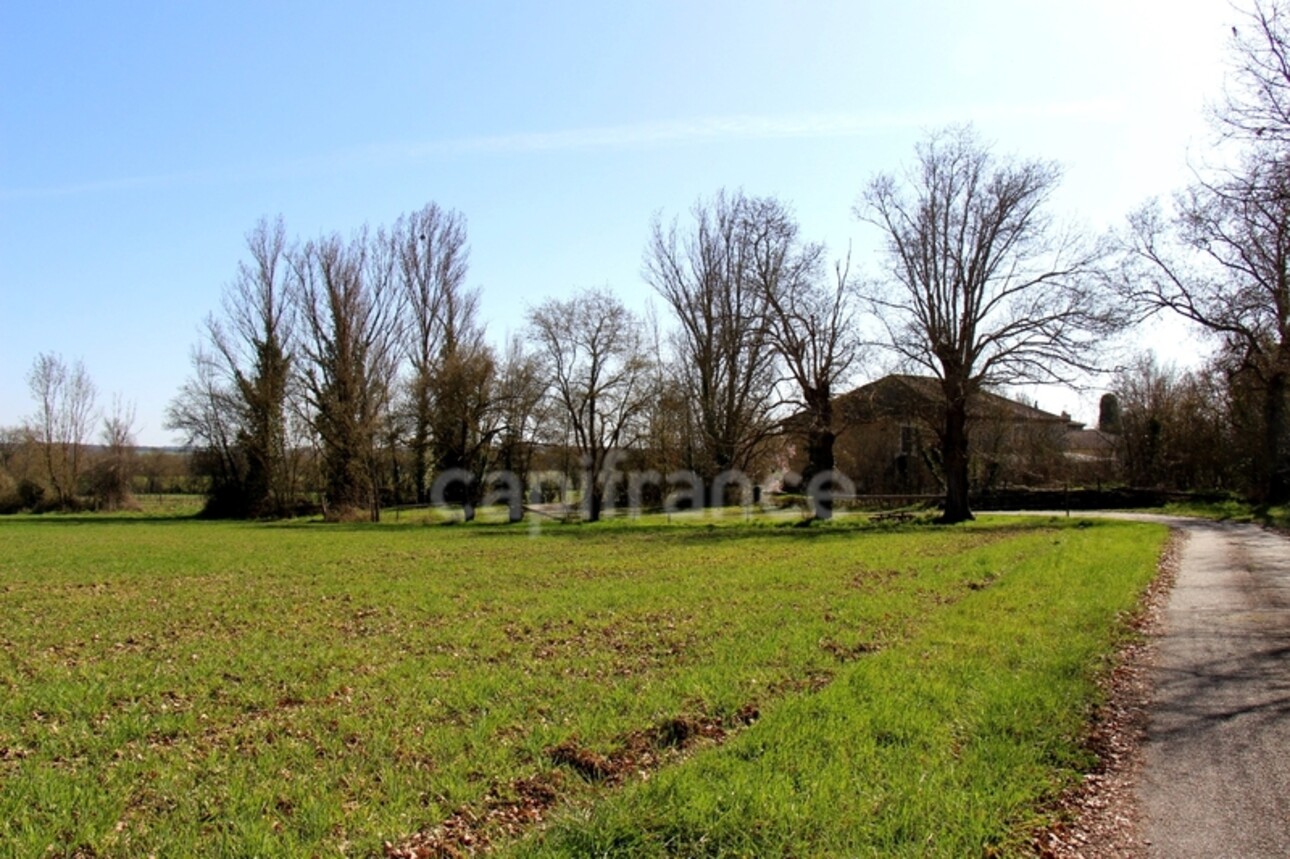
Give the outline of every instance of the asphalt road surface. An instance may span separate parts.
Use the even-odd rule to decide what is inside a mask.
[[[1143,775],[1138,790],[1152,857],[1290,857],[1290,538],[1255,526],[1170,518],[1169,523],[1188,532],[1175,585],[1165,609],[1163,636],[1158,645]]]

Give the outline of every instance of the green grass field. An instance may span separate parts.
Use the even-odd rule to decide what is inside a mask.
[[[1290,505],[1273,506],[1263,505],[1254,505],[1244,501],[1233,499],[1226,501],[1209,503],[1193,502],[1176,502],[1148,512],[1171,514],[1242,523],[1256,523],[1275,528],[1290,529]]]
[[[1154,567],[1165,530],[1133,523],[993,520],[961,528],[847,522],[803,530],[772,523],[643,520],[547,527],[210,523],[180,519],[46,517],[0,519],[0,856],[370,856],[421,831],[423,847],[531,855],[974,855],[1017,852],[1053,797],[1088,762],[1080,741],[1096,694],[1095,678]]]

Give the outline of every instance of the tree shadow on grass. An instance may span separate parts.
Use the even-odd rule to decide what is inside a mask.
[[[65,527],[85,525],[129,525],[188,524],[200,522],[234,521],[225,520],[204,519],[196,515],[183,516],[136,514],[92,514],[21,514],[13,516],[0,516],[0,528],[9,525],[16,526],[37,525],[57,527]]]
[[[633,536],[655,536],[677,541],[700,543],[769,539],[800,541],[845,540],[868,536],[904,534],[921,534],[932,536],[967,534],[1006,536],[1044,531],[1115,527],[1117,523],[1108,520],[1019,517],[1015,519],[958,526],[945,526],[928,519],[905,522],[878,522],[862,521],[834,522],[803,527],[793,522],[769,522],[765,521],[712,523],[694,522],[677,523],[610,520],[598,523],[548,523],[533,532],[529,523],[482,522],[468,523],[442,523],[428,527],[450,527],[481,538],[512,537],[520,533],[569,539],[608,539]]]

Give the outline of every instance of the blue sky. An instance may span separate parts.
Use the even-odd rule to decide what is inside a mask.
[[[779,196],[793,205],[806,233],[841,254],[851,243],[858,268],[876,274],[873,232],[850,215],[857,195],[874,172],[901,168],[928,129],[969,120],[1004,153],[1056,159],[1066,170],[1057,213],[1098,230],[1118,225],[1130,208],[1181,186],[1210,143],[1202,110],[1221,93],[1227,37],[1237,14],[1223,2],[775,2],[167,3],[1,3],[0,7],[0,425],[15,424],[32,411],[24,377],[38,351],[83,359],[106,403],[114,392],[136,401],[143,443],[171,443],[163,411],[187,374],[189,350],[243,253],[244,234],[261,216],[281,214],[296,237],[383,224],[432,200],[466,215],[472,249],[470,283],[483,288],[483,310],[495,340],[522,328],[525,307],[579,287],[607,284],[637,308],[649,298],[640,278],[641,253],[655,212],[671,217],[723,186]],[[1175,326],[1142,336],[1166,356],[1185,360],[1199,351]],[[1040,391],[1041,405],[1091,418],[1088,394]]]

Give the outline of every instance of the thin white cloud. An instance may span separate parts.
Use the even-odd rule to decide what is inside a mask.
[[[986,122],[1055,119],[1109,120],[1122,114],[1122,105],[1109,101],[1086,101],[1039,105],[1004,106],[885,114],[812,114],[777,116],[730,116],[562,130],[472,137],[422,143],[381,145],[369,151],[388,157],[425,157],[442,154],[483,152],[519,153],[589,149],[634,148],[724,140],[787,139],[822,139],[860,136],[881,131],[906,128],[929,128],[954,122],[969,121]]]
[[[0,189],[0,200],[43,198],[205,183],[265,179],[350,168],[375,163],[406,163],[448,155],[554,153],[577,150],[651,148],[722,141],[785,139],[825,139],[855,137],[891,130],[934,127],[960,121],[996,122],[1053,120],[1110,121],[1123,115],[1123,105],[1110,101],[1082,101],[1050,104],[994,106],[878,114],[811,114],[772,116],[741,115],[470,137],[420,142],[379,144],[300,159],[272,167],[250,167],[137,176],[40,187]]]
[[[205,181],[216,181],[221,177],[212,171],[189,171],[159,174],[152,174],[70,183],[62,185],[0,189],[0,200],[11,200],[73,196],[88,194],[194,184]]]

